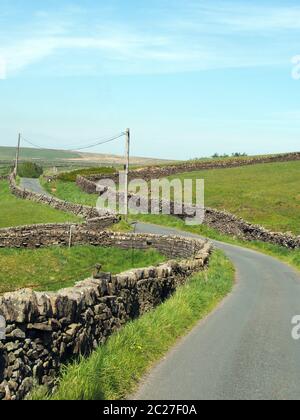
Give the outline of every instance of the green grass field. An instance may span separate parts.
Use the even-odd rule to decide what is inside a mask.
[[[108,248],[89,246],[75,246],[70,249],[62,247],[52,247],[34,250],[24,249],[0,249],[0,293],[16,290],[22,288],[32,288],[36,290],[47,291],[53,291],[74,285],[75,282],[90,277],[94,269],[95,264],[102,264],[102,271],[114,274],[133,268],[144,267],[160,263],[167,259],[154,250],[150,249],[146,251],[136,250],[125,250],[117,248]]]
[[[222,210],[224,209],[250,222],[259,224],[271,230],[285,232],[289,231],[297,235],[300,235],[300,161],[294,162],[267,164],[236,168],[201,171],[197,172],[182,174],[169,178],[171,179],[178,178],[182,180],[185,178],[194,179],[205,179],[205,206]]]
[[[56,400],[95,400],[124,399],[133,392],[142,376],[152,367],[153,363],[161,359],[179,338],[187,334],[197,322],[211,312],[232,289],[234,282],[234,270],[231,264],[220,251],[216,251],[212,256],[208,270],[195,275],[185,285],[180,287],[173,296],[157,308],[138,319],[125,325],[120,331],[112,336],[105,345],[100,347],[88,358],[84,358],[64,368],[57,392],[52,397],[48,397],[44,388],[37,388],[30,398],[43,400],[49,398]]]
[[[70,214],[56,210],[46,205],[41,204],[17,198],[10,193],[7,181],[0,181],[0,228],[6,227],[26,225],[27,224],[51,223],[72,222],[80,222],[82,219]]]

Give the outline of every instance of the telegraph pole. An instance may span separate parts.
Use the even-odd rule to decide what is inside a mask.
[[[19,132],[18,139],[18,143],[16,152],[15,169],[15,174],[17,177],[18,169],[19,160],[20,148],[21,139],[21,135]]]
[[[125,197],[125,216],[127,219],[128,215],[128,191],[129,175],[130,155],[130,129],[128,128],[125,133],[126,135],[126,156],[125,175],[125,193],[124,191]]]

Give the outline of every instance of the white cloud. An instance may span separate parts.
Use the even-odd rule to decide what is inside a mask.
[[[218,1],[211,1],[209,4],[205,2],[187,3],[185,9],[182,14],[182,25],[191,28],[208,31],[210,26],[212,31],[229,32],[256,32],[276,31],[300,29],[300,6],[288,5],[286,1],[285,5],[273,5],[265,1],[261,1],[261,3],[249,2],[236,2],[220,0]],[[201,19],[201,23],[197,25],[196,19]],[[180,18],[178,21],[180,25]]]
[[[252,5],[239,5],[224,1],[195,3],[187,1],[183,9],[168,10],[168,13],[158,13],[159,19],[147,24],[137,20],[129,22],[127,26],[120,24],[117,18],[111,22],[102,23],[100,17],[94,21],[90,20],[92,12],[68,8],[68,12],[56,19],[45,10],[37,10],[34,15],[34,24],[29,22],[9,39],[6,33],[2,38],[4,46],[0,47],[0,54],[6,62],[8,74],[13,74],[51,57],[55,65],[71,69],[72,65],[81,69],[83,73],[95,70],[100,62],[102,71],[129,73],[173,72],[203,70],[217,68],[262,66],[283,64],[288,50],[296,40],[287,42],[281,35],[282,30],[287,32],[300,30],[300,7],[272,7]],[[84,58],[90,62],[76,63],[67,61],[75,53],[89,53]],[[61,58],[56,62],[56,57],[62,50],[65,54],[65,64]],[[252,41],[263,34],[271,36]],[[276,49],[273,42],[277,42]]]

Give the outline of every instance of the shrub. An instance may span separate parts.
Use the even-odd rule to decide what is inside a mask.
[[[9,175],[10,171],[11,173],[13,168],[8,167],[10,166],[0,166],[0,176],[5,176]]]
[[[75,182],[78,175],[84,176],[99,175],[110,175],[115,173],[116,172],[115,168],[111,167],[94,167],[90,168],[80,169],[69,172],[62,173],[58,175],[58,179],[65,182]]]
[[[20,177],[31,178],[39,178],[43,173],[43,168],[37,164],[36,163],[28,162],[23,162],[25,163],[21,163],[18,168],[18,174]]]

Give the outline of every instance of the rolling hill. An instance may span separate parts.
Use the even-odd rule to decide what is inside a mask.
[[[32,159],[51,162],[60,162],[78,164],[81,166],[86,164],[87,166],[92,163],[115,165],[118,165],[124,163],[124,157],[111,154],[84,153],[73,151],[27,148],[21,148],[20,160],[30,160]],[[172,163],[173,161],[161,159],[142,157],[133,157],[130,158],[133,165],[151,165]],[[16,149],[15,147],[8,147],[0,146],[0,160],[3,164],[5,161],[10,162],[15,159]]]

